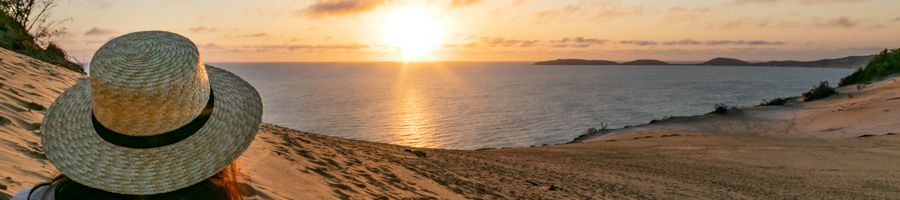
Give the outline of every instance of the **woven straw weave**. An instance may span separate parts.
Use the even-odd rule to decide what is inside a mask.
[[[115,193],[141,195],[165,193],[190,186],[210,177],[227,167],[250,145],[261,123],[262,105],[258,92],[248,83],[230,72],[211,66],[191,66],[180,62],[193,62],[199,64],[199,59],[191,60],[192,55],[196,59],[196,48],[188,41],[190,49],[186,50],[181,47],[168,47],[153,50],[171,52],[168,56],[183,59],[170,65],[160,65],[166,58],[136,56],[136,58],[147,58],[148,66],[135,63],[129,67],[105,66],[103,70],[95,73],[92,65],[92,80],[81,79],[71,88],[64,92],[48,110],[44,121],[42,140],[48,159],[64,174],[76,182],[92,187]],[[107,110],[114,114],[112,123],[98,116],[98,121],[105,125],[118,125],[119,121],[140,124],[132,127],[120,125],[131,130],[148,127],[154,131],[136,131],[130,133],[152,133],[179,127],[169,124],[161,124],[150,120],[163,120],[167,123],[181,122],[184,115],[189,115],[188,122],[198,115],[190,115],[195,110],[204,108],[211,87],[215,97],[214,110],[203,128],[187,138],[170,145],[160,147],[140,149],[124,147],[109,143],[96,133],[91,120],[91,111],[103,110],[93,106],[125,106],[130,103],[132,108],[114,107],[133,112],[129,114],[121,114],[119,110]],[[137,95],[128,92],[165,96],[160,98]],[[137,37],[143,39],[153,37]]]
[[[160,31],[148,31],[129,34],[113,39],[101,47],[95,54],[91,63],[90,76],[95,115],[102,124],[111,130],[128,135],[145,136],[171,131],[186,124],[195,118],[201,112],[209,97],[209,85],[207,75],[195,46],[190,40],[179,35]]]

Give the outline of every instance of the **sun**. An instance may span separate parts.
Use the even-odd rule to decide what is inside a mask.
[[[443,22],[433,17],[426,9],[418,7],[396,9],[389,13],[384,22],[384,39],[387,44],[400,50],[404,61],[419,60],[438,48],[442,45],[445,31]]]

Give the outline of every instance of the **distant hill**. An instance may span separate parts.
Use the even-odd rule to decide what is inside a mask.
[[[772,61],[755,64],[761,66],[786,66],[809,67],[814,67],[837,68],[863,68],[876,56],[872,55],[867,56],[850,56],[841,58],[831,59],[825,59],[813,61]]]
[[[876,55],[869,55],[867,56],[850,56],[841,58],[817,60],[813,61],[796,61],[792,60],[780,61],[773,61],[753,63],[733,58],[727,58],[721,57],[712,59],[708,61],[696,64],[676,64],[679,65],[697,65],[720,66],[769,66],[792,67],[810,67],[833,68],[844,68],[859,69],[865,67]],[[535,63],[535,65],[675,65],[663,61],[651,59],[644,59],[621,63],[622,64],[611,61],[603,60],[564,59],[556,59],[558,60],[544,61]]]
[[[750,66],[754,64],[741,60],[732,58],[728,58],[718,57],[720,58],[715,58],[705,62],[698,64],[700,65],[721,66]]]
[[[603,60],[594,60],[574,59],[557,59],[555,60],[545,61],[533,63],[536,65],[619,65],[619,63],[613,61]]]
[[[640,60],[636,60],[628,62],[622,63],[624,65],[667,65],[671,64],[663,61],[650,59],[638,59]]]

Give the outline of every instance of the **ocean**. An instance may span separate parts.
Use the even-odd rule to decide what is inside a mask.
[[[853,71],[849,69],[774,67],[702,66],[536,66],[529,63],[496,62],[489,63],[211,63],[238,74],[257,88],[263,98],[265,122],[314,133],[361,140],[431,148],[468,149],[526,146],[569,142],[590,128],[599,128],[603,123],[613,128],[640,124],[670,116],[684,116],[709,113],[717,103],[732,106],[753,106],[766,99],[799,95],[821,81],[835,82]]]

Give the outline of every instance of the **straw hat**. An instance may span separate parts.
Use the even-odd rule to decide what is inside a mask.
[[[196,47],[189,39],[173,33],[158,31],[129,33],[113,39],[102,46],[92,58],[89,78],[80,80],[57,99],[47,111],[41,137],[48,158],[61,172],[74,181],[95,188],[122,194],[144,195],[164,193],[184,188],[205,180],[224,169],[250,145],[261,123],[262,106],[259,94],[250,84],[228,71],[203,64]]]

